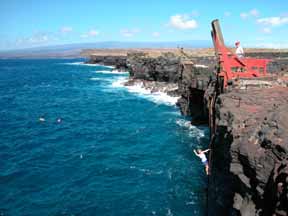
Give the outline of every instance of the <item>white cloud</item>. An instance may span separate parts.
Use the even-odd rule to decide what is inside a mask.
[[[160,35],[160,33],[158,32],[153,32],[152,35],[154,37],[159,37]]]
[[[120,32],[122,36],[127,37],[131,37],[136,36],[134,35],[140,32],[140,29],[129,29],[131,30],[127,29],[122,29]]]
[[[64,26],[65,27],[61,27],[60,32],[63,33],[68,33],[73,31],[73,28],[72,27]]]
[[[49,41],[48,40],[48,36],[46,35],[36,35],[38,36],[33,36],[29,38],[28,39],[29,42],[34,43],[41,43]]]
[[[25,45],[23,46],[30,45],[41,45],[50,43],[50,42],[58,40],[52,33],[39,32],[35,32],[35,33],[28,37],[19,38],[16,40],[16,44],[19,45]]]
[[[184,30],[190,29],[194,29],[198,27],[197,21],[193,19],[189,19],[189,17],[185,15],[173,15],[175,16],[171,16],[170,19],[169,26],[170,26],[177,29]]]
[[[48,34],[44,33],[36,33],[34,34],[30,37],[22,40],[24,41],[22,42],[26,42],[34,44],[39,44],[48,42],[48,41],[53,38],[50,38]]]
[[[248,14],[244,12],[242,13],[240,13],[240,17],[243,19],[247,19],[249,15],[250,14]]]
[[[99,35],[99,32],[93,29],[91,29],[88,33],[89,36],[93,37]]]
[[[258,17],[260,13],[259,12],[257,9],[253,9],[248,12],[244,12],[240,13],[240,16],[243,20],[248,18],[249,17],[253,16],[254,17]]]
[[[86,38],[98,36],[100,33],[100,32],[94,29],[89,30],[88,32],[81,35],[79,36],[82,38]]]
[[[272,33],[271,29],[267,27],[262,29],[263,33],[268,34]]]
[[[259,11],[257,9],[254,9],[250,10],[249,14],[252,16],[257,17],[259,16]]]
[[[270,26],[279,26],[283,25],[288,24],[288,16],[286,17],[270,17],[257,19],[257,23]]]

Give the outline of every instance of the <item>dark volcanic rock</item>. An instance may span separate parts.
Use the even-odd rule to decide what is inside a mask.
[[[264,58],[274,60],[269,63],[267,68],[268,72],[273,74],[278,73],[276,74],[283,73],[288,73],[288,52],[261,52],[257,53],[247,53],[246,55],[247,57],[258,58]]]
[[[181,68],[181,59],[172,53],[165,53],[157,57],[150,56],[145,53],[141,52],[136,52],[132,53],[128,53],[128,58],[127,63],[130,69],[130,75],[135,79],[141,79],[151,81],[156,81],[174,83],[178,81],[179,76],[179,72]]]
[[[175,95],[181,94],[181,97],[177,103],[183,115],[193,116],[194,123],[202,123],[207,120],[207,112],[205,111],[203,97],[204,93],[207,88],[210,81],[215,78],[214,73],[215,58],[207,57],[192,58],[195,62],[172,53],[164,53],[163,55],[156,57],[150,56],[144,53],[129,53],[127,62],[130,68],[130,74],[133,79],[171,83],[178,83],[179,89],[173,93]],[[207,65],[203,65],[204,62]],[[172,94],[171,91],[168,93]]]
[[[276,52],[249,52],[245,54],[247,57],[258,58],[277,59],[282,58],[282,59],[284,58],[288,58],[288,52],[278,52],[274,51]]]
[[[103,56],[93,55],[89,57],[91,58],[85,63],[92,64],[99,64],[107,66],[115,66],[116,69],[121,70],[127,70],[128,68],[126,62],[127,57],[125,56]]]
[[[209,178],[209,191],[208,196],[209,202],[209,215],[270,215],[282,209],[287,212],[288,154],[288,88],[274,87],[276,88],[270,88],[246,91],[233,92],[221,95],[217,100],[216,105],[216,125],[217,125],[210,164],[211,174]],[[277,186],[280,181],[283,185],[283,191],[277,193]]]
[[[179,78],[179,91],[181,94],[181,98],[179,99],[177,104],[180,108],[182,115],[193,116],[193,124],[202,123],[207,123],[207,119],[208,117],[206,107],[204,104],[204,94],[207,89],[210,82],[215,79],[214,68],[209,67],[201,65],[189,64],[184,62]],[[211,62],[208,63],[212,65]]]
[[[275,74],[279,74],[284,75],[282,74],[288,73],[288,58],[284,59],[274,59],[272,62],[268,63],[267,69],[269,73]]]

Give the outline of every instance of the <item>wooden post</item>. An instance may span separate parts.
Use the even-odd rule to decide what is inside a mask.
[[[218,19],[214,20],[212,22],[212,27],[214,36],[217,41],[218,39],[219,45],[224,46],[224,41],[222,33],[220,26],[219,21]]]

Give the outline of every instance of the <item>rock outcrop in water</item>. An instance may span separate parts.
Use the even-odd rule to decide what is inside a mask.
[[[113,56],[105,55],[101,56],[97,55],[91,55],[89,59],[86,63],[89,64],[98,64],[106,66],[114,66],[117,70],[122,71],[127,71],[128,67],[126,62],[127,58],[126,56]]]

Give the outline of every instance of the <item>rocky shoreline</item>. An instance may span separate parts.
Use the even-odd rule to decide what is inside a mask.
[[[218,96],[215,89],[215,68],[216,62],[214,56],[191,56],[184,53],[170,52],[155,56],[142,52],[133,52],[126,54],[125,59],[121,57],[117,61],[117,56],[110,58],[91,58],[90,63],[114,64],[118,68],[122,67],[130,71],[130,79],[125,85],[141,85],[152,92],[162,91],[173,96],[180,96],[177,105],[183,115],[192,116],[192,124],[210,124],[211,138],[210,148],[212,149],[209,160],[210,170],[208,189],[208,215],[268,215],[283,215],[287,215],[288,199],[288,110],[288,53],[284,52],[267,53],[267,52],[248,53],[248,55],[274,59],[267,68],[274,77],[264,80],[240,80],[234,87],[227,92]]]
[[[112,56],[107,55],[101,56],[95,56],[91,55],[88,61],[85,62],[85,64],[98,64],[106,66],[112,66],[116,69],[121,72],[122,71],[127,71],[128,67],[126,62],[127,58],[126,56],[118,56],[120,55]]]

